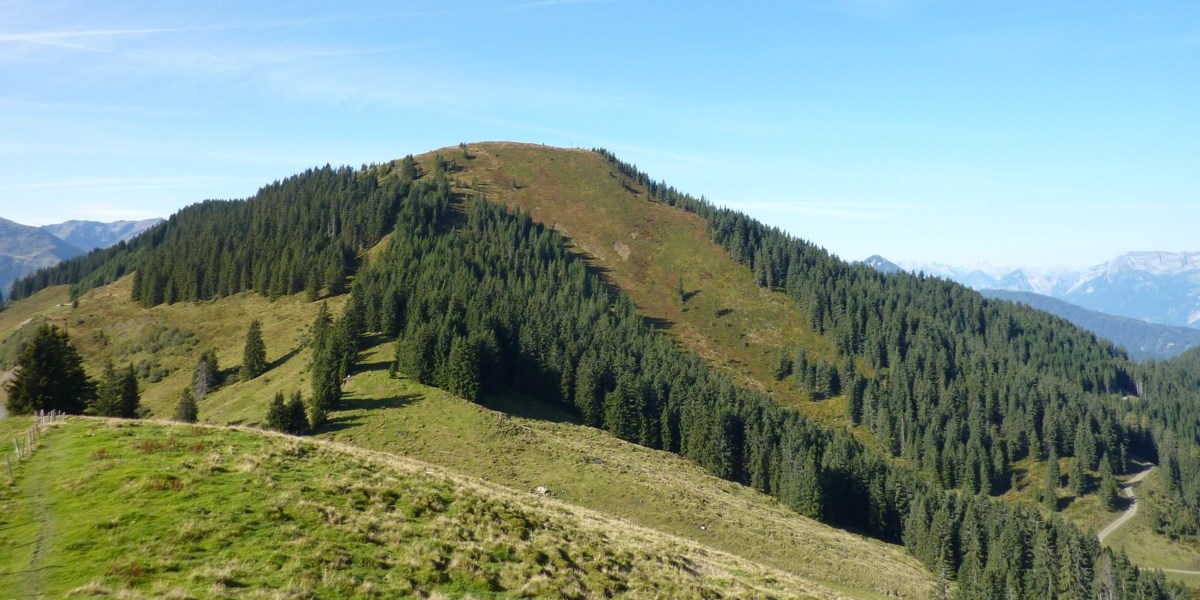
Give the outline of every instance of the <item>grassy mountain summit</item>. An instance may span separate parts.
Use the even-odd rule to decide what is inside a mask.
[[[888,276],[848,264],[799,239],[679,192],[605,153],[500,143],[469,145],[362,169],[316,169],[268,186],[248,202],[208,202],[188,209],[119,249],[96,253],[22,281],[10,324],[19,330],[35,317],[62,319],[82,328],[80,344],[117,361],[137,361],[162,392],[147,391],[145,405],[164,415],[202,351],[228,369],[251,319],[263,321],[270,367],[262,376],[197,391],[202,419],[261,423],[272,393],[311,392],[310,411],[319,434],[375,448],[428,455],[471,471],[481,468],[517,487],[532,484],[506,466],[524,455],[522,444],[488,445],[488,435],[526,435],[526,428],[463,428],[479,414],[459,411],[460,420],[414,409],[432,386],[510,414],[525,415],[679,456],[708,475],[772,497],[792,511],[898,544],[931,569],[937,591],[956,585],[965,596],[1071,594],[1166,597],[1179,593],[1060,519],[1044,517],[1088,494],[1094,479],[1126,471],[1130,456],[1162,455],[1169,486],[1195,469],[1186,445],[1163,444],[1181,424],[1131,396],[1138,368],[1110,345],[1043,313],[987,300],[954,284],[901,274]],[[623,498],[621,488],[638,484],[605,469],[584,468],[561,482],[572,498],[659,528],[679,527],[659,517],[684,498]],[[776,565],[779,555],[719,527],[729,516],[719,509],[693,537],[719,532],[718,543]],[[27,305],[52,301],[56,283],[73,284],[81,305],[37,315]],[[989,499],[1028,488],[1037,465],[1051,464],[1034,506]],[[862,590],[831,563],[820,563],[828,576]],[[597,494],[585,477],[625,482]],[[1185,515],[1190,491],[1174,488]],[[586,466],[597,456],[564,454]],[[1054,476],[1064,459],[1069,484]],[[435,444],[419,430],[442,432]],[[464,439],[446,447],[445,434]]]

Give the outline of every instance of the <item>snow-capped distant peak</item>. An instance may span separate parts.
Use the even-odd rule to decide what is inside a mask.
[[[1106,274],[1111,274],[1123,271],[1138,271],[1156,275],[1174,275],[1194,271],[1200,271],[1200,252],[1178,252],[1138,251],[1122,255],[1102,266]]]
[[[901,267],[881,256],[877,254],[869,257],[862,262],[864,264],[886,274],[896,273],[902,271]]]

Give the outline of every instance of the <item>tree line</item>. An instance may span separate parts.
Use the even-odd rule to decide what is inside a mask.
[[[50,285],[71,284],[74,297],[91,288],[108,284],[129,273],[134,273],[133,297],[144,306],[223,297],[250,290],[272,298],[305,291],[314,299],[322,289],[333,295],[343,293],[346,277],[354,272],[356,253],[375,244],[392,226],[393,214],[419,171],[411,156],[404,159],[396,169],[335,167],[326,165],[263,187],[250,200],[201,202],[184,209],[130,241],[74,258],[24,277],[13,284],[9,299],[18,300]]]

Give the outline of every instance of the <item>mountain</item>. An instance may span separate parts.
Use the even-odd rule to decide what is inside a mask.
[[[39,228],[19,224],[0,217],[0,294],[7,298],[10,284],[15,280],[38,269],[55,265],[64,260],[81,255],[84,251]]]
[[[1091,310],[1111,315],[1132,318],[1151,323],[1200,328],[1200,252],[1132,252],[1117,257],[1111,261],[1086,270],[1054,268],[1026,268],[1012,269],[957,267],[934,263],[904,263],[908,271],[920,271],[952,280],[977,290],[991,289],[1035,293],[1066,301]]]
[[[902,271],[901,267],[879,255],[873,255],[862,261],[862,263],[882,273],[887,274],[897,273]]]
[[[990,298],[1022,303],[1061,317],[1125,348],[1133,358],[1140,360],[1170,358],[1191,348],[1200,346],[1200,331],[1191,328],[1153,324],[1142,320],[1111,315],[1089,310],[1068,302],[1034,293],[1003,290],[985,290],[980,293]]]
[[[1136,571],[1123,553],[1108,554],[1081,527],[1108,518],[1084,477],[1113,484],[1111,472],[1128,472],[1127,456],[1159,456],[1172,464],[1163,493],[1179,506],[1162,512],[1161,521],[1186,525],[1196,455],[1159,442],[1184,439],[1167,395],[1131,403],[1141,367],[1088,332],[1028,307],[990,301],[957,284],[845,263],[809,242],[683,193],[604,152],[488,142],[357,169],[316,168],[264,187],[251,200],[203,202],[178,212],[159,233],[73,260],[13,286],[19,300],[0,316],[0,344],[15,340],[38,319],[67,326],[93,372],[108,361],[135,366],[150,414],[167,416],[203,353],[211,348],[230,373],[250,318],[261,320],[272,369],[250,382],[229,379],[199,401],[203,420],[260,425],[274,394],[304,393],[319,435],[379,451],[427,456],[522,490],[550,487],[557,497],[797,570],[818,568],[854,597],[886,597],[905,561],[849,561],[845,538],[829,538],[825,553],[783,549],[812,536],[777,530],[779,513],[870,536],[872,547],[900,546],[966,597],[1031,596],[1047,582],[1080,597],[1094,596],[1090,564],[1111,564],[1114,579],[1157,598],[1178,597],[1152,570]],[[1071,491],[1047,473],[1049,456],[1072,464]],[[731,501],[747,493],[777,507],[772,514]],[[721,494],[695,498],[693,490],[712,481]],[[348,490],[343,502],[355,507],[371,494]],[[219,456],[197,468],[239,468]],[[675,465],[674,469],[647,468],[629,456]],[[80,296],[78,308],[61,306],[71,292]],[[883,582],[862,592],[863,577]]]
[[[41,229],[86,252],[96,248],[105,248],[115,244],[120,241],[128,241],[145,230],[161,222],[163,219],[155,218],[138,221],[116,221],[107,223],[92,221],[71,220],[62,223],[42,226]]]
[[[1089,270],[1058,297],[1087,308],[1111,314],[1135,318],[1154,323],[1200,328],[1200,252],[1132,252]]]

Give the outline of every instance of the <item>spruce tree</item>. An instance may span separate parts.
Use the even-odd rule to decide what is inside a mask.
[[[1068,475],[1070,488],[1072,493],[1075,497],[1080,497],[1085,493],[1087,486],[1087,477],[1084,466],[1085,459],[1078,455],[1073,458],[1070,470]]]
[[[94,401],[96,394],[96,385],[84,370],[80,356],[71,344],[68,334],[54,326],[43,324],[38,328],[17,359],[15,376],[7,384],[7,407],[10,414],[17,415],[32,414],[40,410],[55,410],[79,415]]]
[[[262,335],[261,326],[259,320],[253,320],[248,329],[244,348],[242,365],[240,375],[241,381],[248,381],[262,375],[267,369],[266,350]]]
[[[200,358],[193,372],[192,394],[197,399],[202,399],[212,392],[216,390],[219,384],[219,367],[216,356],[215,351],[210,349],[202,353]]]
[[[140,392],[135,369],[132,364],[128,364],[122,376],[121,387],[121,416],[125,418],[138,418],[141,410],[140,401]]]
[[[185,388],[177,405],[173,416],[174,420],[189,423],[195,423],[198,419],[198,408],[197,403],[191,388]]]
[[[1049,511],[1057,511],[1057,491],[1061,477],[1060,469],[1058,463],[1058,456],[1056,450],[1052,444],[1049,450],[1049,454],[1046,461],[1046,475],[1042,495],[1043,504]]]
[[[303,400],[299,391],[296,391],[287,405],[286,431],[294,435],[305,435],[311,432],[313,428]]]
[[[480,376],[479,359],[475,343],[466,337],[457,336],[452,343],[448,359],[447,373],[449,391],[475,403],[479,400],[481,387]]]
[[[785,350],[781,350],[776,354],[771,373],[772,377],[777,381],[781,381],[792,374],[793,368],[793,363],[791,357],[791,353]]]
[[[830,394],[831,373],[828,365],[824,358],[820,358],[816,364],[814,370],[813,384],[810,390],[810,395],[813,400],[822,400],[828,398]]]
[[[85,412],[92,415],[106,417],[122,417],[122,378],[116,371],[111,361],[106,364],[97,386],[97,390],[94,400],[90,403]]]
[[[288,414],[284,401],[284,396],[282,392],[276,392],[268,408],[266,419],[266,427],[269,429],[282,432],[287,432],[289,427]]]
[[[591,352],[585,352],[579,361],[576,370],[574,406],[583,417],[584,424],[593,427],[602,427],[604,420],[604,382],[605,374],[598,358]]]
[[[1100,484],[1099,493],[1100,499],[1106,509],[1111,511],[1117,509],[1119,498],[1118,488],[1108,456],[1104,454],[1100,461],[1100,476],[1101,480]]]

